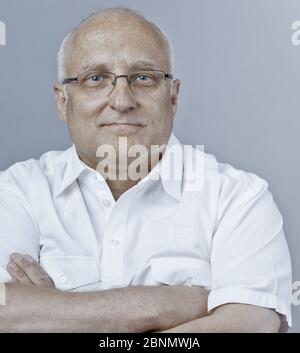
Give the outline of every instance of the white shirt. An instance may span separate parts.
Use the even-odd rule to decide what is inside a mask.
[[[227,303],[243,303],[272,308],[285,316],[291,326],[291,269],[290,256],[283,230],[282,217],[269,191],[267,182],[254,174],[236,169],[228,164],[220,163],[211,155],[202,152],[204,172],[199,175],[203,182],[200,190],[190,190],[186,186],[192,170],[191,162],[185,157],[176,159],[174,168],[180,176],[179,180],[163,178],[170,156],[166,151],[162,159],[145,178],[115,201],[110,190],[101,174],[90,168],[79,159],[74,146],[64,151],[51,151],[42,155],[39,160],[32,159],[14,164],[0,175],[0,283],[12,280],[6,269],[11,252],[29,254],[38,260],[54,281],[56,287],[62,290],[89,291],[140,285],[198,285],[209,289],[208,310]],[[175,146],[183,147],[172,133],[168,143],[168,148]]]

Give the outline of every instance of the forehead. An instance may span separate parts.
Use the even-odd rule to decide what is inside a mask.
[[[124,26],[117,26],[112,24],[104,26],[95,25],[84,28],[74,35],[71,46],[69,59],[67,65],[67,72],[77,73],[94,66],[103,65],[109,70],[127,70],[136,66],[146,64],[150,67],[168,71],[168,54],[165,45],[161,37],[152,29],[140,24],[127,24]]]

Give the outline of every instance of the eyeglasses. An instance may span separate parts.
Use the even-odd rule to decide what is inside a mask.
[[[111,72],[103,72],[95,70],[96,71],[92,71],[86,72],[80,74],[76,77],[70,78],[65,78],[62,82],[63,85],[71,83],[76,83],[83,89],[87,91],[96,91],[102,94],[108,94],[112,91],[115,86],[117,79],[122,77],[126,78],[129,85],[132,91],[137,94],[141,93],[146,94],[155,91],[159,86],[162,80],[173,79],[173,74],[167,74],[161,70],[144,70],[140,71],[132,72],[127,75],[117,75]]]

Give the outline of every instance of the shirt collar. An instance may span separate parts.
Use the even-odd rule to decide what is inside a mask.
[[[95,170],[91,168],[81,161],[78,156],[74,143],[72,147],[65,151],[65,157],[60,161],[60,165],[57,165],[57,171],[56,169],[57,179],[57,186],[55,194],[56,197],[60,195],[64,191],[75,181],[76,181],[83,172],[89,169],[93,172],[99,174]]]
[[[161,180],[164,190],[171,196],[179,201],[183,201],[182,194],[183,159],[183,151],[181,143],[178,140],[173,133],[170,134],[166,149],[161,159],[154,167],[138,184],[142,184],[152,179],[159,177]],[[95,170],[91,168],[81,161],[78,155],[74,143],[72,147],[65,151],[64,156],[59,165],[56,171],[56,179],[55,197],[59,196],[64,191],[74,182],[78,179],[80,175],[84,172],[94,173],[99,178],[105,180],[101,174]]]
[[[159,163],[160,171],[160,175],[163,187],[168,194],[173,197],[179,201],[183,201],[182,191],[183,173],[183,167],[184,163],[183,158],[184,157],[183,148],[182,144],[181,144],[172,132],[168,141],[166,149]]]

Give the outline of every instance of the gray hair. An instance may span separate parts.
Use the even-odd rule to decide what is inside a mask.
[[[143,14],[135,10],[125,7],[118,6],[116,7],[102,9],[90,15],[81,21],[63,40],[61,44],[57,55],[58,75],[58,79],[61,83],[65,77],[66,73],[66,48],[69,41],[73,33],[79,29],[81,25],[91,18],[99,15],[103,13],[112,11],[122,13],[128,13],[138,18],[146,23],[151,26],[156,33],[161,37],[166,46],[166,47],[171,68],[171,73],[173,73],[175,68],[175,62],[174,51],[173,46],[168,36],[162,28],[145,18]]]

